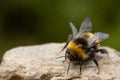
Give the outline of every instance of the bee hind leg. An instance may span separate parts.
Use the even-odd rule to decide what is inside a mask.
[[[93,59],[94,62],[97,67],[98,71],[97,74],[101,73],[100,72],[100,68],[98,63],[96,59]]]
[[[82,69],[82,62],[80,60],[80,75],[81,77]]]

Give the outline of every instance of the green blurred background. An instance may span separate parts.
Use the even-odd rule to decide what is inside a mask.
[[[98,1],[94,0],[0,0],[0,60],[1,62],[1,58],[6,50],[8,50],[14,47],[20,46],[35,45],[51,42],[64,42],[66,41],[68,36],[71,32],[71,30],[69,26],[69,21],[72,21],[79,29],[82,20],[86,17],[88,16],[91,18],[93,25],[93,32],[102,31],[100,32],[105,32],[110,34],[110,38],[106,41],[103,44],[114,48],[118,50],[120,50],[119,42],[120,36],[119,37],[120,27],[120,1],[118,0],[102,0]]]

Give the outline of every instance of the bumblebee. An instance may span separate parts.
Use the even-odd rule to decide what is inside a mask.
[[[92,31],[92,25],[91,21],[88,17],[86,18],[85,19],[81,24],[81,26],[79,30],[79,33],[77,30],[75,26],[72,22],[70,22],[70,26],[72,30],[72,34],[70,35],[68,40],[62,50],[62,51],[66,48],[67,48],[65,54],[65,60],[68,59],[69,61],[68,69],[67,70],[67,75],[70,67],[71,62],[77,62],[80,66],[80,76],[81,74],[81,70],[84,63],[91,60],[94,62],[97,67],[98,71],[97,73],[101,72],[100,71],[99,65],[97,60],[96,53],[100,52],[101,53],[106,53],[108,52],[104,49],[100,49],[100,43],[107,39],[109,36],[110,35],[105,33],[99,32],[97,32],[93,34],[91,31]]]

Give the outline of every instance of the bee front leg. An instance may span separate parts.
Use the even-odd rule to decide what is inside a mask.
[[[68,58],[68,54],[70,53],[68,49],[67,49],[65,53],[65,57],[64,55],[65,59],[63,62],[64,63]]]

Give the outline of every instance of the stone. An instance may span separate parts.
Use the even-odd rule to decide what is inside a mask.
[[[75,76],[79,76],[79,65],[71,65],[70,68],[68,75],[67,74],[68,63],[64,58],[65,51],[61,52],[61,50],[64,45],[64,43],[49,43],[45,44],[32,46],[26,46],[14,48],[6,52],[3,57],[0,67],[0,80],[120,80],[120,53],[117,51],[111,48],[107,47],[100,47],[106,49],[108,52],[108,54],[103,54],[97,53],[98,57],[98,61],[100,66],[100,74],[97,74],[97,68],[93,62],[94,61],[91,61],[85,65],[83,66],[82,73],[80,78],[72,78]],[[62,58],[57,58],[60,57]],[[61,57],[62,56],[64,57]]]

